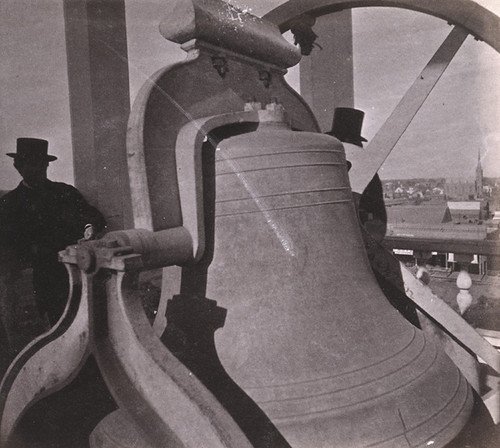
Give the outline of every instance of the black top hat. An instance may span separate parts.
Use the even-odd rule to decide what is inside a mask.
[[[29,159],[44,159],[48,161],[53,161],[57,159],[57,157],[52,155],[47,155],[48,147],[48,141],[46,140],[34,138],[17,138],[17,144],[16,153],[7,153],[8,156],[14,158],[18,158],[26,160]]]
[[[352,108],[339,107],[334,109],[334,115],[333,119],[332,130],[326,134],[331,135],[339,139],[341,141],[363,147],[363,142],[368,141],[360,135],[364,116],[364,112],[360,110]]]

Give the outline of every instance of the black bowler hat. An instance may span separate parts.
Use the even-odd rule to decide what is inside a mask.
[[[46,140],[34,138],[17,138],[17,144],[16,153],[7,153],[8,156],[17,159],[17,158],[25,160],[32,159],[44,159],[50,162],[55,160],[58,158],[55,156],[47,154],[48,148],[48,141]]]
[[[331,135],[339,139],[341,141],[363,147],[363,142],[368,141],[360,135],[364,116],[364,112],[360,110],[352,108],[339,107],[334,110],[334,115],[333,119],[332,130],[326,134]]]

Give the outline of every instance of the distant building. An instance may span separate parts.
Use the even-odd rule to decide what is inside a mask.
[[[447,206],[452,220],[454,224],[475,224],[479,223],[482,219],[481,208],[481,201],[448,201]]]
[[[440,203],[424,202],[419,205],[406,204],[402,205],[395,205],[387,208],[388,220],[386,238],[392,241],[394,253],[402,261],[406,263],[414,263],[422,242],[428,247],[429,243],[441,241],[452,241],[450,247],[456,242],[458,247],[461,241],[483,241],[487,239],[498,239],[499,235],[498,228],[494,229],[482,223],[482,201],[449,201]],[[481,274],[498,270],[497,264],[493,257],[470,253],[471,259],[470,272]],[[450,270],[457,270],[459,266],[452,250],[444,252],[433,249],[431,263]],[[404,242],[399,248],[397,241]],[[496,217],[500,221],[500,212]]]
[[[385,182],[383,185],[383,190],[384,198],[387,199],[394,199],[394,193],[395,187],[393,182]]]
[[[407,195],[407,194],[404,189],[400,186],[398,186],[394,191],[394,196],[395,198],[400,197],[406,197]]]
[[[406,243],[402,244],[405,249],[398,248],[396,242],[393,251],[401,261],[412,264],[416,262],[416,257],[420,250],[420,242],[430,243],[446,240],[456,242],[458,246],[461,241],[475,241],[479,242],[488,239],[488,229],[485,225],[469,224],[457,225],[449,222],[440,224],[410,223],[392,223],[388,224],[387,229],[386,238],[394,240],[395,238]],[[456,261],[455,255],[452,251],[442,252],[436,250],[432,252],[432,258],[429,260],[431,264],[452,270],[458,269],[460,265]],[[471,264],[468,272],[480,274],[485,274],[491,269],[495,269],[491,259],[485,256],[471,253]]]
[[[480,150],[478,150],[478,161],[477,165],[476,170],[475,184],[476,198],[480,199],[483,198],[483,189],[484,185],[483,172],[480,159]]]
[[[387,209],[388,222],[392,224],[400,224],[404,223],[411,224],[439,224],[453,221],[452,220],[447,204],[443,202],[440,204],[435,204],[415,205],[407,204],[389,207]]]
[[[444,185],[444,193],[448,199],[461,201],[468,200],[479,199],[483,198],[484,179],[483,172],[480,160],[480,149],[478,152],[478,162],[476,167],[475,180],[467,180],[447,179]]]
[[[421,239],[432,240],[454,240],[458,241],[465,240],[474,240],[481,241],[487,239],[488,235],[488,230],[486,226],[482,225],[465,225],[457,226],[451,223],[435,224],[429,224],[406,223],[402,224],[388,224],[387,237],[401,237]]]
[[[476,193],[476,189],[475,182],[471,181],[463,180],[448,179],[445,184],[444,189],[445,194],[448,199],[459,200],[465,201],[474,199]]]

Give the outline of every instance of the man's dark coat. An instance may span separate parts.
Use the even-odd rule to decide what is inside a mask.
[[[33,267],[33,288],[37,305],[41,313],[47,313],[52,324],[63,312],[68,292],[68,277],[64,267],[58,260],[58,252],[67,246],[75,243],[83,237],[85,224],[92,224],[98,232],[105,228],[105,221],[99,211],[89,205],[77,189],[67,184],[46,180],[41,187],[31,188],[21,182],[18,187],[0,198],[0,239],[1,261],[6,262],[13,270],[26,267]]]

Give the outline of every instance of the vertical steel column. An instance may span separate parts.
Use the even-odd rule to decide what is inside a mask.
[[[300,65],[300,84],[301,94],[313,110],[322,131],[331,130],[334,107],[354,107],[353,67],[352,18],[351,10],[345,10],[336,13],[318,17],[313,30],[318,36],[316,43],[321,45],[322,49],[315,47],[310,56],[303,56]]]
[[[126,156],[126,130],[130,107],[125,13],[124,0],[64,0],[64,11],[72,135],[75,182],[77,187],[88,200],[99,208],[106,218],[110,230],[122,229],[130,223],[131,209]]]

